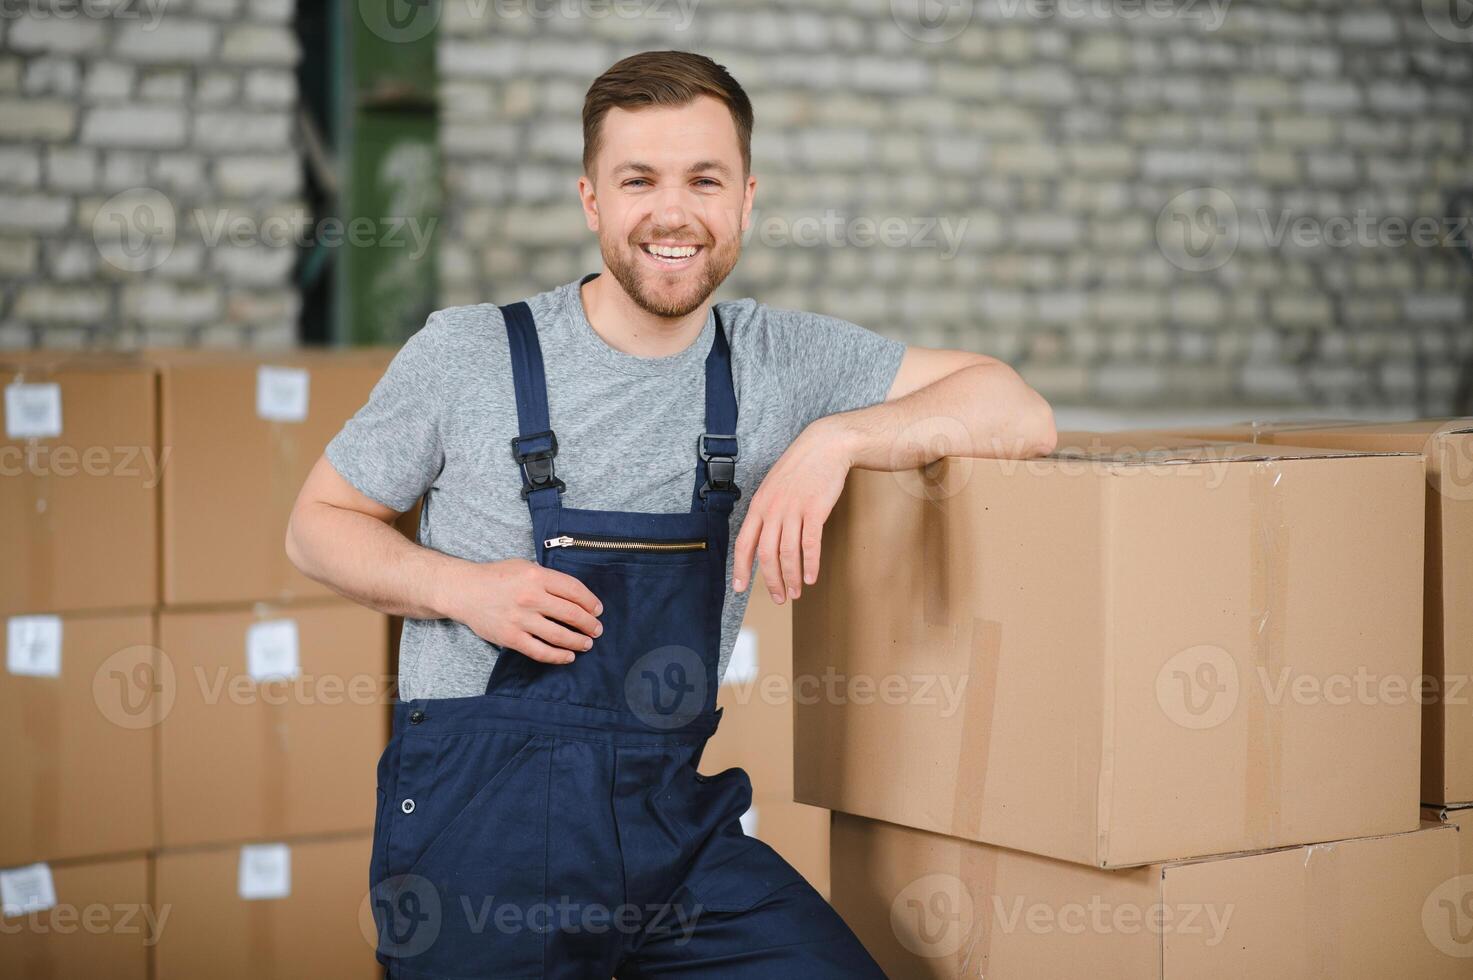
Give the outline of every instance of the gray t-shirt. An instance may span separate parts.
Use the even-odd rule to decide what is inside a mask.
[[[439,310],[399,351],[367,402],[332,440],[325,453],[336,470],[361,493],[396,511],[406,511],[427,494],[417,539],[424,547],[478,562],[535,557],[529,512],[519,493],[522,478],[509,450],[518,424],[506,333],[498,306],[483,304]],[[696,438],[704,429],[704,366],[714,338],[713,316],[688,348],[668,357],[642,357],[615,350],[592,329],[578,291],[589,275],[527,300],[536,321],[547,379],[550,420],[559,440],[556,474],[566,482],[564,507],[649,512],[689,511],[694,483]],[[835,317],[765,307],[751,298],[717,303],[730,342],[739,421],[738,499],[730,522],[733,546],[752,495],[773,463],[804,428],[819,417],[883,402],[901,361],[906,345]],[[499,649],[454,620],[405,620],[401,643],[400,696],[407,700],[482,695]],[[724,676],[750,593],[731,591],[733,556],[728,556],[719,671]]]

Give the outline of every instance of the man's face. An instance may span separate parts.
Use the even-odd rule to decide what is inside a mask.
[[[714,98],[703,96],[680,108],[652,107],[634,111],[612,108],[601,123],[602,144],[594,165],[595,184],[581,177],[579,187],[590,229],[598,233],[603,260],[623,289],[642,309],[659,316],[676,318],[696,310],[728,275],[738,259],[755,189],[755,178],[744,176],[735,125],[727,106]]]

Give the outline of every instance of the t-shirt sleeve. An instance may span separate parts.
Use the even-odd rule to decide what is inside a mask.
[[[432,313],[425,327],[413,335],[398,352],[364,404],[327,445],[326,457],[339,474],[364,495],[398,512],[406,512],[428,490],[443,468],[444,452],[440,422],[443,409],[441,376],[448,366],[440,355],[445,328],[438,313]]]
[[[799,431],[818,418],[883,402],[895,378],[907,346],[903,342],[842,319],[814,313],[767,308],[766,313],[769,333],[794,421]]]

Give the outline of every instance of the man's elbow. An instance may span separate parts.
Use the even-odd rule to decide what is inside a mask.
[[[306,575],[311,576],[303,532],[304,516],[303,518],[304,504],[298,500],[288,520],[284,538],[284,547],[286,555],[293,566]]]
[[[1007,372],[1011,387],[1010,391],[1012,430],[1008,435],[1011,444],[1007,456],[1018,458],[1031,458],[1051,455],[1057,446],[1057,434],[1053,410],[1048,401],[1025,381],[1011,366],[998,362],[993,369]]]

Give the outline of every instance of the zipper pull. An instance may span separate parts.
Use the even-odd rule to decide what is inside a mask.
[[[572,536],[565,535],[548,539],[543,542],[545,548],[567,547],[572,545],[574,540]]]

